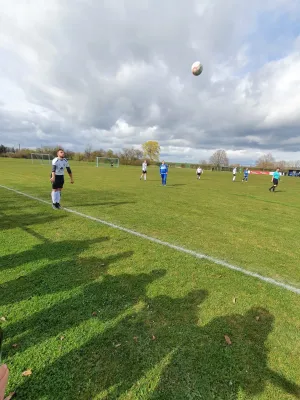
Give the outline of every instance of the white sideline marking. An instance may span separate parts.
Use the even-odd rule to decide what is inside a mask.
[[[158,244],[192,256],[199,259],[204,259],[221,266],[231,270],[237,271],[245,275],[253,277],[270,284],[276,286],[278,286],[296,294],[300,295],[300,288],[298,288],[259,274],[231,264],[227,262],[213,257],[166,242],[135,231],[100,219],[95,217],[90,216],[67,208],[63,208],[64,211],[68,212],[87,219],[97,222],[110,227],[147,240]],[[0,185],[1,188],[5,189],[45,204],[51,205],[51,202],[41,199],[19,191],[2,185]]]

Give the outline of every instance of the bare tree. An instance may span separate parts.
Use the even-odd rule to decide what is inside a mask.
[[[90,161],[92,153],[92,145],[88,144],[85,149],[84,154],[86,160]]]
[[[275,160],[271,153],[269,153],[263,155],[256,160],[256,165],[258,168],[265,169],[270,169],[274,168],[276,160],[275,162]]]
[[[227,151],[219,149],[221,150],[217,150],[210,158],[210,162],[215,168],[219,169],[222,167],[227,167],[229,164],[229,160],[226,152]]]
[[[292,161],[292,167],[295,168],[299,168],[300,166],[300,160],[295,160],[297,161]]]
[[[287,161],[281,160],[275,163],[275,165],[276,167],[282,169],[280,170],[284,170],[288,168],[288,163],[286,162]]]
[[[119,157],[120,159],[123,164],[133,164],[135,161],[140,160],[141,160],[143,156],[143,152],[141,150],[133,148],[124,148],[120,154],[119,153]]]

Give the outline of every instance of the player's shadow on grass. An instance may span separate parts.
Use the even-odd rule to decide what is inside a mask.
[[[35,263],[43,260],[46,265],[53,261],[61,262],[60,263],[62,270],[65,265],[65,261],[60,261],[69,258],[73,260],[81,253],[94,244],[110,240],[109,237],[101,237],[89,240],[71,240],[52,242],[48,240],[44,240],[44,243],[33,246],[31,249],[18,253],[11,254],[0,257],[0,271],[2,270],[14,268],[21,265],[29,263]],[[58,234],[63,227],[57,229]]]
[[[224,400],[237,400],[241,390],[248,396],[257,396],[262,393],[269,382],[295,397],[300,395],[299,387],[268,367],[268,350],[265,343],[273,326],[274,318],[267,310],[260,308],[252,308],[243,315],[237,314],[217,317],[203,326],[199,325],[200,307],[207,295],[206,291],[193,291],[183,298],[175,299],[165,296],[150,298],[146,296],[146,285],[154,280],[150,275],[136,276],[121,275],[117,277],[106,277],[103,286],[93,290],[90,298],[97,296],[96,302],[99,306],[99,313],[92,324],[86,322],[81,328],[82,334],[75,338],[71,331],[69,339],[66,332],[64,354],[42,370],[37,371],[17,389],[18,398],[36,400],[42,396],[48,399],[74,400],[80,392],[80,399],[104,398],[109,399],[118,399],[126,393],[126,398],[147,398],[165,400],[196,398],[210,400],[218,398]],[[43,317],[30,321],[33,331],[33,338],[43,330],[35,327],[43,322]],[[47,354],[41,354],[47,364],[61,343],[57,340],[57,347],[50,348]],[[71,302],[59,311],[66,317],[70,311]],[[227,344],[223,335],[230,337],[232,344]],[[80,313],[80,302],[75,302],[77,310]],[[134,310],[133,304],[143,304]],[[93,307],[84,310],[89,314]],[[57,324],[63,324],[57,316]],[[50,335],[56,333],[51,327]],[[30,343],[30,330],[27,339]],[[46,322],[45,327],[51,325]]]
[[[67,216],[61,214],[58,216],[38,214],[32,214],[26,213],[18,215],[9,215],[5,214],[0,211],[0,230],[7,230],[11,229],[27,227],[28,226],[42,224],[46,224],[50,222],[61,220]],[[1,262],[0,267],[1,269]]]
[[[28,300],[36,296],[42,296],[51,293],[63,292],[88,283],[97,279],[106,272],[108,267],[122,259],[130,257],[134,254],[131,251],[120,253],[101,258],[99,257],[77,257],[72,253],[73,258],[70,260],[58,261],[54,263],[49,263],[25,275],[13,280],[7,282],[0,285],[0,305],[11,304],[21,301]],[[77,243],[73,243],[82,251],[89,246],[83,248]],[[56,247],[52,242],[50,246]]]
[[[107,266],[102,272],[104,278],[100,281],[95,281],[83,287],[82,291],[65,300],[32,315],[29,317],[9,326],[6,331],[6,335],[9,339],[6,343],[5,351],[7,351],[9,356],[13,356],[16,353],[20,354],[28,348],[34,346],[43,341],[53,337],[59,340],[63,334],[68,341],[68,330],[84,323],[87,327],[89,322],[105,324],[109,326],[113,320],[118,318],[123,312],[125,317],[128,315],[128,311],[146,298],[146,286],[166,274],[164,270],[155,270],[148,274],[131,275],[125,274],[115,276],[107,274],[105,274]],[[15,350],[11,345],[17,341],[18,346]],[[54,347],[57,348],[58,343],[54,343]],[[86,259],[87,264],[92,260]]]

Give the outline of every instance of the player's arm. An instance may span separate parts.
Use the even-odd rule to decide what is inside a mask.
[[[66,167],[68,173],[70,177],[71,182],[73,185],[74,182],[72,172],[70,167],[68,163]]]
[[[0,399],[4,399],[6,389],[8,381],[9,376],[9,372],[8,367],[4,364],[0,366]]]
[[[52,171],[50,181],[53,182],[55,181],[55,174],[56,168],[56,164],[52,164]]]

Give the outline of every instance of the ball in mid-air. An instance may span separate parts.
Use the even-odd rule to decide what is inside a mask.
[[[203,68],[202,64],[198,61],[197,61],[193,63],[191,68],[193,75],[198,76],[202,73],[203,69]]]

